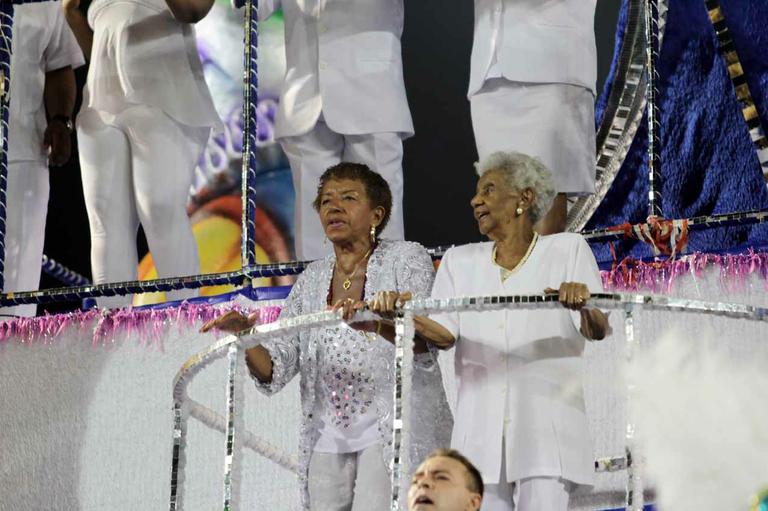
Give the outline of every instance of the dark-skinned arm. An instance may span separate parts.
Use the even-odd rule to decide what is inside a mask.
[[[610,329],[607,315],[599,309],[586,307],[586,305],[591,296],[589,290],[585,284],[578,282],[563,282],[558,290],[551,288],[544,289],[546,294],[558,294],[559,302],[565,307],[571,310],[579,311],[580,315],[580,331],[583,336],[591,340],[601,340],[605,338]]]
[[[264,384],[267,384],[272,382],[273,361],[267,349],[266,349],[260,345],[246,350],[245,355],[246,363],[250,373],[254,377],[260,382]]]
[[[199,22],[209,13],[213,6],[215,0],[165,0],[174,17],[178,22],[193,24]]]
[[[581,317],[581,322],[580,331],[584,337],[593,340],[601,340],[605,338],[609,330],[608,316],[602,311],[595,308],[585,308],[580,309]]]
[[[414,322],[417,335],[440,350],[446,350],[452,348],[456,341],[452,333],[440,324],[424,316],[415,316]]]
[[[254,326],[258,320],[258,313],[253,313],[247,316],[237,311],[230,311],[223,315],[205,323],[200,330],[203,333],[208,332],[215,329],[224,332],[228,332],[232,333],[241,332]],[[259,345],[252,348],[247,349],[245,353],[245,360],[250,373],[254,377],[261,383],[268,384],[272,382],[273,361],[267,349]]]
[[[88,24],[86,17],[79,8],[80,4],[80,0],[62,0],[62,6],[65,18],[77,41],[86,59],[90,60],[91,51],[93,40],[93,32]]]
[[[49,153],[49,163],[54,166],[60,166],[64,164],[70,159],[71,151],[71,133],[66,123],[62,118],[71,118],[74,108],[76,93],[76,85],[74,72],[70,66],[46,72],[44,90],[44,99],[47,116],[49,121],[44,134],[44,144]]]
[[[379,320],[359,322],[350,324],[355,329],[369,333],[374,333],[379,335],[389,342],[394,344],[396,334],[393,320],[389,319],[381,319]],[[429,352],[426,344],[427,340],[417,330],[413,340],[414,344],[413,353],[418,354]],[[416,317],[413,321],[416,322]]]
[[[394,323],[391,318],[399,304],[403,304],[412,298],[410,292],[403,293],[391,292],[387,294],[386,301],[381,302],[377,300],[369,305],[371,310],[385,317],[378,320],[357,322],[351,323],[352,327],[358,330],[380,335],[389,342],[394,343],[395,335]],[[438,323],[424,316],[414,316],[415,333],[414,340],[414,353],[424,353],[428,351],[427,343],[431,343],[437,348],[442,350],[449,349],[455,344],[455,338],[448,330]],[[333,310],[344,309],[343,316],[346,320],[351,320],[356,312],[365,308],[367,304],[361,300],[353,304],[341,302],[335,306]]]

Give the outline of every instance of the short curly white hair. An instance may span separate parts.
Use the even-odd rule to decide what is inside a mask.
[[[481,177],[488,171],[500,171],[509,185],[515,190],[520,191],[529,188],[535,191],[535,200],[529,211],[533,223],[535,223],[545,215],[550,209],[556,194],[552,173],[539,159],[522,153],[498,151],[491,154],[475,164],[477,174]]]

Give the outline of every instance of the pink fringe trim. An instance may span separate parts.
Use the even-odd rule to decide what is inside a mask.
[[[53,343],[62,331],[69,328],[93,330],[92,341],[94,345],[113,343],[118,336],[125,338],[132,335],[137,335],[142,345],[154,345],[161,346],[162,339],[167,336],[171,326],[175,326],[180,332],[199,328],[202,324],[233,310],[245,313],[259,312],[259,324],[271,323],[278,318],[281,308],[276,306],[247,308],[235,305],[229,306],[215,306],[207,304],[189,304],[185,303],[179,306],[161,309],[135,310],[131,308],[110,310],[93,310],[26,318],[17,318],[0,323],[0,343],[12,340],[23,343],[39,342],[46,343]]]
[[[705,270],[719,268],[721,286],[724,292],[732,293],[744,290],[747,283],[747,279],[753,275],[761,277],[768,289],[768,253],[762,252],[758,253],[751,250],[744,254],[731,255],[731,254],[722,255],[699,253],[688,255],[675,260],[644,262],[630,259],[626,259],[615,265],[612,270],[600,272],[606,292],[626,292],[660,294],[668,294],[673,290],[677,280],[688,275],[696,279],[701,278]]]
[[[281,308],[276,306],[247,308],[236,305],[226,306],[215,306],[208,304],[185,304],[177,307],[145,310],[124,309],[79,311],[70,313],[8,320],[0,323],[0,343],[12,340],[23,343],[39,342],[52,343],[64,329],[72,328],[93,330],[92,341],[94,345],[113,343],[118,335],[123,338],[136,334],[142,344],[161,346],[162,339],[167,336],[170,327],[175,326],[180,332],[198,328],[202,324],[233,310],[248,313],[259,311],[259,324],[271,323],[278,318]],[[733,293],[745,289],[747,279],[754,275],[760,277],[768,290],[768,253],[750,251],[746,254],[728,255],[696,253],[673,260],[648,262],[626,259],[617,264],[612,270],[600,272],[606,292],[624,292],[658,294],[670,294],[679,278],[689,275],[695,279],[700,278],[706,269],[719,268],[721,285],[724,292]]]

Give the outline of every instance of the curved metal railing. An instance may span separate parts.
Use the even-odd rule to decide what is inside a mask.
[[[183,508],[182,496],[183,468],[187,418],[196,414],[188,408],[191,401],[187,395],[187,386],[198,373],[211,363],[226,355],[228,363],[227,396],[227,417],[212,420],[226,435],[223,509],[233,511],[237,509],[237,494],[238,448],[251,437],[243,427],[238,384],[238,362],[244,349],[257,345],[268,338],[343,322],[341,311],[311,314],[283,319],[222,338],[206,349],[195,354],[186,361],[175,376],[173,386],[174,435],[171,480],[170,510],[179,511]],[[414,335],[413,317],[417,314],[428,314],[442,312],[485,311],[505,309],[533,309],[561,307],[556,295],[516,295],[500,296],[461,297],[441,300],[424,299],[407,302],[395,319],[395,357],[394,370],[392,492],[391,510],[399,510],[404,503],[400,485],[401,480],[409,475],[405,458],[409,413],[408,400],[412,359],[411,343]],[[599,293],[591,295],[590,305],[605,309],[622,311],[628,363],[640,343],[635,331],[634,314],[637,310],[674,311],[685,313],[701,313],[757,321],[768,321],[768,308],[739,304],[686,299],[652,295]],[[628,510],[641,510],[644,504],[642,470],[642,457],[638,456],[633,419],[627,416],[625,457],[601,458],[594,463],[596,472],[627,470],[626,506]],[[286,468],[296,467],[289,460],[278,456],[263,445],[248,445]],[[364,311],[355,316],[355,322],[371,319],[372,313]],[[632,400],[632,389],[627,387],[627,398]],[[197,415],[207,414],[198,410]]]

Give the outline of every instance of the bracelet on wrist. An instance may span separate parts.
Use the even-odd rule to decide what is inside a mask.
[[[71,133],[74,131],[74,126],[72,121],[70,117],[63,115],[54,115],[49,120],[49,124],[54,122],[58,122],[64,125],[67,130]]]

